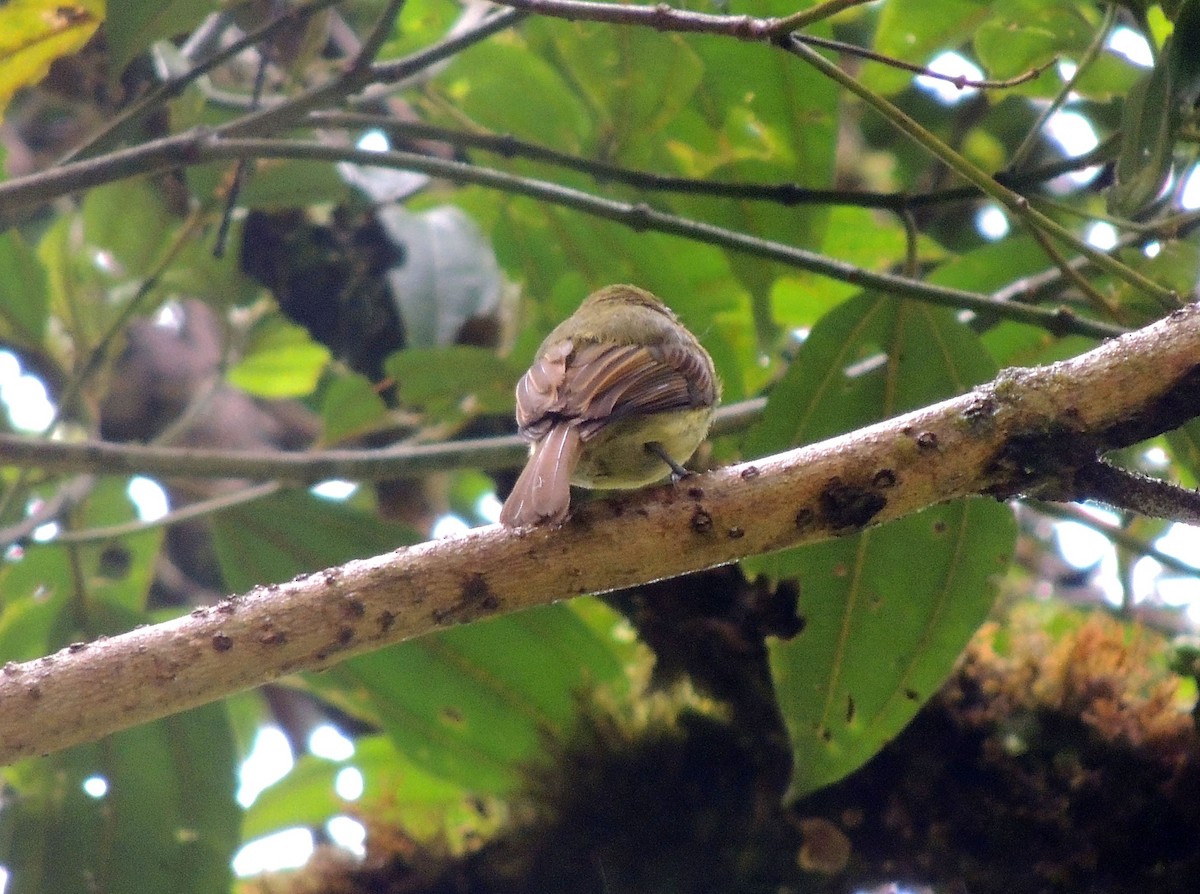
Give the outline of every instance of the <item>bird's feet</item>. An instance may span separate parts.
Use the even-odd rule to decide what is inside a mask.
[[[671,478],[673,483],[677,483],[682,480],[696,474],[677,463],[667,452],[661,443],[656,441],[652,441],[645,444],[645,449],[649,452],[657,456],[671,468]]]

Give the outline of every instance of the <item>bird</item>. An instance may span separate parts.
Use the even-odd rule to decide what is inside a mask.
[[[689,474],[683,467],[707,435],[722,390],[710,355],[670,308],[651,293],[631,284],[605,286],[584,299],[579,308],[544,339],[532,364],[516,386],[516,419],[520,434],[531,442],[529,459],[502,507],[499,520],[506,527],[562,524],[569,516],[571,484],[588,488],[634,489],[672,475],[679,477]]]

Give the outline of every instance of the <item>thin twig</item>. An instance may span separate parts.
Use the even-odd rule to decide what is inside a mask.
[[[208,499],[199,501],[169,512],[157,519],[137,520],[107,526],[60,532],[50,542],[77,544],[94,543],[132,535],[205,516],[227,509],[259,500],[281,491],[284,486],[278,482],[267,482]]]
[[[806,250],[659,211],[644,204],[614,201],[550,182],[531,179],[492,169],[405,152],[381,152],[295,141],[214,139],[202,141],[197,153],[201,160],[232,158],[244,155],[312,160],[345,161],[419,171],[454,181],[474,183],[543,200],[621,223],[637,231],[655,230],[758,256],[866,288],[874,288],[942,306],[993,313],[1059,332],[1070,331],[1105,339],[1126,331],[1121,327],[1082,318],[1068,312],[999,303],[982,294],[927,283],[905,277],[868,270]]]
[[[1110,2],[1097,34],[1078,61],[1075,71],[1048,105],[1043,108],[1034,124],[1022,142],[1013,153],[1007,168],[1011,172],[1018,172],[1035,145],[1046,123],[1053,114],[1059,110],[1066,101],[1078,80],[1100,53],[1116,20],[1117,5]]]
[[[1088,280],[1082,274],[1057,248],[1046,234],[1036,227],[1029,230],[1047,256],[1062,273],[1083,295],[1099,313],[1109,318],[1125,322],[1120,309],[1111,302]]]
[[[188,86],[243,51],[265,40],[284,27],[303,22],[317,13],[345,0],[314,0],[310,3],[291,7],[263,25],[229,44],[208,58],[192,66],[182,75],[170,77],[137,101],[106,120],[100,128],[58,160],[59,165],[91,154],[94,150],[106,144],[115,132],[132,122],[141,118],[161,105],[179,95]]]
[[[220,139],[213,132],[193,131],[114,152],[102,159],[87,160],[19,181],[0,182],[0,201],[21,202],[58,190],[73,191],[134,174],[145,174],[171,168],[246,157],[336,161],[417,171],[456,182],[471,183],[568,207],[642,231],[653,230],[765,258],[845,282],[956,309],[967,309],[1035,325],[1057,334],[1071,332],[1105,339],[1121,333],[1123,328],[1077,316],[1064,308],[1055,310],[998,302],[982,294],[868,270],[814,252],[651,209],[645,204],[611,200],[558,184],[524,177],[489,168],[407,152],[384,152],[298,141],[259,139]]]
[[[1057,57],[1011,78],[998,80],[984,79],[971,79],[962,74],[952,75],[935,71],[926,66],[907,62],[849,43],[795,32],[791,37],[806,44],[877,62],[895,68],[917,74],[923,77],[949,82],[961,90],[965,88],[988,89],[1008,89],[1034,80],[1058,61]]]
[[[401,81],[521,21],[527,14],[519,10],[506,10],[489,16],[471,28],[440,41],[403,59],[374,64],[368,67],[347,69],[340,77],[328,83],[316,86],[276,105],[242,117],[217,128],[218,132],[228,136],[247,136],[278,132],[301,122],[305,115],[332,102],[336,102],[372,84],[386,85]]]
[[[1053,503],[1030,499],[1024,502],[1039,513],[1066,521],[1073,521],[1095,530],[1115,544],[1131,552],[1151,558],[1174,571],[1191,576],[1200,576],[1200,567],[1189,564],[1175,557],[1163,552],[1154,545],[1134,536],[1119,526],[1099,518],[1085,511],[1077,505],[1064,503]]]
[[[390,0],[381,14],[357,53],[352,64],[356,68],[369,68],[374,62],[376,57],[386,41],[390,37],[397,18],[405,4],[406,0]]]
[[[906,276],[915,278],[918,270],[919,256],[919,230],[916,219],[911,210],[905,209],[899,216],[904,228],[906,245],[904,272]]]
[[[0,550],[27,539],[39,528],[55,521],[65,512],[82,502],[90,493],[96,482],[96,476],[89,474],[80,474],[60,484],[55,492],[32,509],[26,517],[7,527],[0,529]]]
[[[1075,251],[1090,258],[1098,268],[1118,278],[1155,299],[1167,307],[1178,307],[1180,299],[1176,292],[1155,282],[1127,265],[1088,244],[1074,233],[1032,207],[1026,198],[1004,186],[994,178],[978,168],[907,114],[815,51],[791,37],[780,39],[781,47],[806,61],[820,72],[855,94],[914,142],[926,149],[966,180],[1009,209],[1030,227],[1037,227],[1069,245]]]
[[[158,478],[230,478],[310,484],[331,479],[366,481],[383,480],[466,467],[488,470],[518,466],[526,455],[528,443],[516,435],[426,444],[400,444],[371,449],[337,449],[304,452],[225,450],[169,447],[97,441],[62,442],[0,433],[0,461],[2,465],[45,469],[51,471],[125,475],[140,474]],[[759,419],[766,399],[755,398],[718,408],[711,435],[717,437],[743,431]]]
[[[309,114],[305,121],[313,127],[379,129],[394,139],[414,139],[441,142],[458,148],[476,148],[508,158],[520,157],[540,161],[587,174],[600,182],[616,182],[646,191],[671,192],[745,200],[769,201],[789,207],[799,205],[845,205],[895,211],[980,199],[979,190],[970,186],[920,193],[894,192],[888,193],[802,187],[795,183],[754,183],[726,182],[668,175],[636,170],[563,152],[503,134],[468,131],[420,122],[404,121],[386,115],[357,112],[317,111]],[[1055,162],[1004,182],[1010,186],[1038,184],[1074,170],[1096,164],[1105,159],[1095,151],[1084,156]]]
[[[1060,291],[1066,277],[1064,271],[1059,267],[1051,267],[1041,272],[1021,277],[992,293],[993,299],[1006,302],[1035,303]],[[1118,251],[1145,243],[1149,237],[1142,233],[1126,234],[1118,239],[1112,251]],[[1077,271],[1087,270],[1093,266],[1090,259],[1082,256],[1076,256],[1067,262],[1068,266]]]
[[[795,13],[780,20],[775,27],[774,33],[784,33],[802,28],[814,23],[831,17],[841,12],[856,6],[864,5],[873,0],[825,0],[809,8]]]
[[[249,159],[239,159],[235,166],[225,199],[225,205],[214,241],[213,256],[219,260],[224,257],[234,213],[248,174]],[[266,54],[260,52],[251,93],[251,108],[256,109],[260,106],[268,67],[268,60]]]

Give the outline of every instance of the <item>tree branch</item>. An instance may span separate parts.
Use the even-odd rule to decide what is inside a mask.
[[[1131,534],[1121,526],[1098,518],[1081,507],[1069,504],[1048,503],[1040,500],[1027,500],[1026,505],[1033,511],[1056,519],[1075,522],[1095,530],[1116,546],[1135,554],[1151,558],[1166,568],[1179,574],[1200,577],[1200,568],[1164,552],[1151,543]]]
[[[845,205],[903,212],[910,209],[969,201],[978,202],[984,197],[972,185],[917,193],[808,188],[793,182],[763,183],[724,181],[670,175],[633,169],[560,151],[506,134],[462,130],[415,121],[406,121],[387,115],[356,112],[321,111],[309,113],[305,122],[317,128],[381,129],[394,140],[419,139],[443,143],[453,147],[478,149],[507,158],[523,157],[587,174],[599,182],[616,182],[642,190],[773,202],[788,207],[799,205]],[[1056,161],[1016,176],[996,175],[1012,189],[1040,184],[1071,171],[1101,163],[1110,155],[1112,146],[1103,144],[1085,155]],[[1156,231],[1156,225],[1141,224],[1146,233]]]
[[[125,475],[140,474],[160,478],[236,478],[310,484],[331,479],[378,481],[466,467],[488,470],[519,466],[526,456],[528,443],[516,435],[421,444],[398,444],[374,449],[335,449],[303,452],[231,450],[174,447],[98,441],[53,441],[20,435],[0,434],[0,465],[36,468],[48,471]],[[743,430],[759,418],[765,400],[759,397],[719,408],[711,432],[715,436]]]
[[[1092,246],[1056,221],[1030,206],[1028,199],[1005,186],[984,171],[978,168],[907,114],[796,38],[788,36],[778,40],[781,47],[809,63],[820,72],[860,98],[901,132],[940,160],[956,173],[1009,210],[1031,228],[1036,228],[1064,242],[1077,252],[1089,258],[1098,268],[1123,281],[1154,299],[1167,308],[1176,306],[1181,298],[1174,291],[1155,282],[1130,266]]]
[[[314,0],[308,4],[289,7],[265,24],[222,47],[178,76],[170,76],[144,96],[107,119],[100,127],[58,161],[60,165],[83,156],[92,154],[109,143],[116,132],[181,94],[186,87],[245,50],[270,37],[281,28],[294,26],[343,0]]]
[[[582,507],[565,527],[513,530],[492,526],[268,586],[168,622],[66,649],[36,661],[7,664],[0,672],[0,764],[78,744],[300,671],[324,668],[357,654],[452,625],[585,593],[604,592],[860,530],[946,501],[975,494],[1010,496],[1066,477],[1070,463],[1091,464],[1097,451],[1126,446],[1155,429],[1175,427],[1200,411],[1193,398],[1200,381],[1200,305],[1189,305],[1158,322],[1078,357],[1035,370],[1012,370],[968,394],[811,446]]]
[[[1072,494],[1063,498],[1075,501],[1092,500],[1122,510],[1129,510],[1152,517],[1165,518],[1192,525],[1200,524],[1200,492],[1112,465],[1099,460],[1079,469],[1074,477]]]
[[[305,141],[257,139],[229,139],[212,132],[192,131],[0,184],[0,223],[10,208],[133,175],[152,173],[177,167],[250,157],[337,161],[416,171],[462,183],[471,183],[541,200],[621,223],[637,231],[655,230],[761,257],[856,285],[956,309],[967,309],[1038,326],[1056,334],[1073,333],[1103,338],[1123,333],[1124,328],[1080,317],[1065,308],[1049,309],[995,301],[984,295],[862,268],[806,250],[659,211],[642,204],[607,199],[555,183],[528,178],[489,168],[407,152],[381,152]]]

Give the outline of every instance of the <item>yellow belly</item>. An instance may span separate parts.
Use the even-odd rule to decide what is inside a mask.
[[[667,477],[670,470],[660,457],[646,450],[647,442],[659,442],[675,462],[682,464],[688,460],[707,435],[713,412],[711,406],[627,418],[606,426],[584,445],[582,455],[571,480],[576,485],[591,488],[637,488]]]

